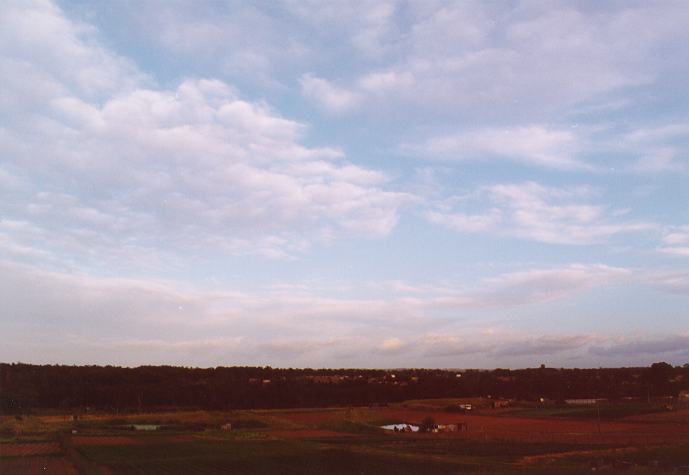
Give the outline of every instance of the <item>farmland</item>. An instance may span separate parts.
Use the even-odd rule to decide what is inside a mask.
[[[659,412],[632,405],[606,409],[612,416],[604,418],[591,417],[585,410],[568,412],[552,406],[514,403],[510,408],[492,409],[475,398],[476,410],[462,413],[446,410],[448,406],[463,401],[443,399],[410,401],[377,406],[300,409],[210,411],[199,410],[114,414],[95,412],[74,416],[56,413],[1,417],[0,421],[3,437],[0,442],[0,472],[4,474],[45,472],[50,473],[415,473],[578,473],[604,467],[611,473],[632,467],[636,473],[660,473],[689,466],[689,409],[678,408]],[[466,423],[465,431],[429,433],[396,433],[379,428],[381,424],[399,422],[419,424],[429,417],[438,424]],[[154,426],[159,430],[134,430],[145,425]],[[221,429],[229,422],[231,430]]]

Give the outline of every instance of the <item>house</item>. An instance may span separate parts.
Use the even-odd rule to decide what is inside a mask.
[[[231,423],[226,423],[221,425],[221,430],[223,430],[228,431],[232,429],[232,427]]]

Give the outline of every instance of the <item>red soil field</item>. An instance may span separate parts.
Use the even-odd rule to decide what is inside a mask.
[[[674,411],[661,412],[625,417],[627,418],[621,419],[626,422],[644,422],[651,423],[666,422],[680,424],[684,424],[685,428],[689,422],[689,409],[681,409]]]
[[[156,442],[167,443],[178,443],[198,441],[201,438],[193,435],[183,434],[179,434],[181,435],[166,436],[159,439],[157,437],[155,440]]]
[[[79,446],[102,445],[133,445],[141,443],[137,439],[123,436],[73,436],[71,439],[72,444]]]
[[[297,423],[306,424],[318,424],[329,421],[342,420],[346,416],[346,411],[336,410],[330,410],[326,411],[304,411],[274,414],[276,417]]]
[[[321,438],[328,437],[347,437],[352,435],[350,434],[327,430],[315,430],[317,429],[309,430],[271,430],[263,432],[263,434],[273,437],[288,439]]]
[[[6,458],[0,459],[0,472],[4,475],[19,475],[45,473],[51,474],[70,475],[78,475],[78,472],[67,457],[34,456],[30,457]]]
[[[509,417],[497,417],[473,415],[461,415],[442,412],[414,411],[391,408],[380,408],[379,413],[381,418],[396,419],[402,422],[419,423],[426,417],[431,417],[438,423],[467,422],[468,432],[447,433],[442,436],[496,439],[508,439],[526,441],[608,443],[655,443],[676,442],[683,439],[689,441],[689,424],[670,421],[660,421],[655,424],[631,421],[601,422],[599,428],[597,420],[564,420]]]
[[[40,455],[44,455],[59,454],[61,451],[59,444],[52,442],[48,442],[44,443],[6,443],[0,444],[0,455],[4,457],[10,457],[19,456],[24,457]]]

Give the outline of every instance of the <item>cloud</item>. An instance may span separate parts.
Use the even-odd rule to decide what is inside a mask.
[[[410,344],[407,342],[397,337],[390,337],[382,340],[373,350],[374,353],[382,355],[396,355],[401,354],[407,352],[410,348]]]
[[[385,236],[396,224],[400,207],[412,199],[409,194],[386,190],[389,180],[383,173],[346,162],[339,148],[303,146],[307,125],[278,115],[266,102],[243,100],[232,86],[216,79],[188,79],[169,89],[154,87],[130,64],[96,44],[96,32],[67,20],[60,10],[48,3],[19,4],[3,16],[6,23],[17,16],[19,22],[2,39],[2,60],[20,63],[26,67],[7,69],[0,151],[6,159],[0,167],[1,175],[22,185],[1,207],[8,219],[32,226],[21,231],[4,228],[4,239],[23,246],[56,254],[78,253],[86,247],[102,259],[123,262],[128,258],[135,261],[157,249],[192,252],[212,248],[224,254],[257,254],[272,257],[287,257],[302,252],[314,242],[332,239],[338,236]],[[47,33],[34,34],[35,24],[25,21],[24,16],[40,18],[40,24],[51,25]],[[50,84],[39,91],[41,102],[34,102],[36,82]]]
[[[497,338],[467,334],[458,336],[428,335],[417,343],[423,350],[423,357],[439,359],[476,357],[478,355],[492,361],[511,361],[512,365],[532,364],[543,359],[565,361],[573,361],[593,355],[597,364],[633,364],[646,365],[653,361],[668,360],[678,364],[689,355],[689,337],[684,334],[667,334],[649,338],[633,336],[613,337],[596,334],[568,334],[548,334],[532,337],[521,335],[503,335]]]
[[[231,360],[254,364],[331,362],[343,358],[357,364],[369,364],[366,355],[385,355],[393,358],[407,358],[427,352],[434,355],[481,353],[489,350],[483,338],[455,339],[451,328],[461,328],[463,333],[485,325],[468,311],[486,308],[499,309],[569,298],[590,288],[616,285],[629,277],[625,270],[598,266],[572,266],[568,268],[504,274],[479,283],[475,289],[459,290],[448,287],[436,295],[431,284],[422,292],[412,289],[413,298],[403,295],[364,299],[328,296],[328,291],[306,286],[272,286],[268,288],[210,290],[169,281],[96,277],[81,273],[46,271],[27,265],[0,263],[0,297],[6,310],[0,319],[0,328],[7,341],[24,342],[23,349],[16,345],[0,353],[0,360],[28,356],[30,348],[41,348],[42,361],[88,361],[100,344],[105,351],[96,361],[108,362],[106,357],[127,348],[127,361],[133,364],[155,361],[182,364],[186,354],[196,353],[193,359],[200,364],[213,365]],[[489,346],[506,343],[499,335]],[[545,352],[547,340],[533,346]],[[69,351],[54,342],[69,341]]]
[[[674,256],[689,257],[689,246],[681,247],[683,246],[673,246],[671,247],[662,247],[657,250],[662,253]]]
[[[437,159],[462,161],[469,160],[479,161],[494,158],[508,159],[538,166],[563,169],[584,169],[589,167],[574,158],[579,148],[579,138],[572,130],[552,129],[537,125],[527,126],[500,128],[486,128],[469,131],[463,131],[448,135],[433,137],[421,146],[411,146],[411,149],[422,153],[430,158]]]
[[[614,215],[619,214],[605,206],[587,202],[591,193],[590,189],[578,187],[558,188],[549,187],[533,182],[518,184],[502,184],[483,187],[469,197],[443,201],[437,204],[435,208],[426,212],[427,219],[461,233],[473,233],[482,232],[553,244],[582,245],[602,242],[618,234],[647,231],[656,228],[652,223],[621,221]],[[454,210],[457,206],[452,201],[458,201],[461,207],[472,208],[490,206],[486,211],[469,213]]]
[[[310,74],[305,74],[300,81],[303,94],[314,101],[328,111],[336,113],[340,113],[357,107],[361,101],[361,97],[356,93],[338,87],[324,79],[316,77]]]
[[[512,335],[492,336],[480,336],[472,335],[458,336],[436,335],[431,334],[425,337],[420,344],[424,347],[423,356],[428,357],[456,357],[480,354],[493,358],[538,356],[542,357],[556,355],[561,353],[574,352],[587,348],[592,343],[602,340],[602,338],[587,334],[566,334],[544,335],[536,337],[529,337]]]
[[[647,272],[643,279],[651,285],[665,291],[676,294],[685,295],[689,295],[689,271],[683,270],[663,270]]]
[[[580,349],[594,340],[593,336],[587,335],[557,335],[555,336],[547,335],[539,337],[505,344],[495,352],[497,356],[513,356],[536,355],[550,355]]]
[[[634,275],[629,269],[613,267],[599,264],[593,265],[572,264],[564,267],[549,269],[535,269],[501,274],[497,276],[484,279],[477,288],[460,291],[445,288],[437,295],[424,299],[413,299],[407,300],[409,304],[413,303],[421,308],[436,309],[455,309],[505,308],[517,306],[534,305],[571,298],[578,294],[600,286],[613,286],[623,284],[630,281]]]
[[[400,3],[398,0],[362,0],[355,4],[347,2],[297,1],[287,0],[283,2],[289,12],[294,15],[308,25],[307,29],[317,36],[322,43],[332,45],[332,50],[336,50],[339,43],[346,44],[357,53],[371,59],[375,59],[391,52],[400,33],[395,21],[395,16]]]
[[[667,255],[681,257],[689,257],[689,226],[676,226],[671,228],[667,231],[662,239],[663,245],[657,248],[657,251]]]
[[[566,299],[593,288],[614,286],[632,282],[635,278],[634,273],[631,269],[600,264],[575,264],[551,268],[539,268],[503,273],[480,280],[471,288],[461,288],[448,282],[437,283],[413,284],[402,281],[388,281],[373,283],[368,286],[382,289],[397,296],[410,307],[425,312],[441,308],[462,309],[499,308],[526,305],[536,305],[557,300]],[[659,274],[653,281],[654,285],[660,282],[666,274]]]
[[[600,264],[592,265],[573,264],[565,267],[553,269],[538,269],[514,272],[501,275],[487,280],[493,287],[480,293],[484,301],[505,305],[540,303],[565,298],[585,290],[601,286],[619,285],[630,279],[633,274],[629,269],[608,266]]]
[[[611,357],[634,357],[652,355],[658,358],[668,357],[672,355],[679,357],[689,357],[689,335],[669,335],[669,336],[653,338],[620,338],[619,340],[606,345],[595,346],[590,349],[591,353],[598,356]]]
[[[427,357],[452,357],[463,356],[481,353],[488,354],[493,349],[493,345],[489,342],[477,342],[475,337],[471,336],[462,337],[445,335],[429,334],[421,341],[424,348],[423,355]]]
[[[677,122],[659,126],[638,128],[621,136],[618,147],[638,157],[636,161],[632,166],[632,171],[639,173],[684,172],[689,171],[689,157],[687,152],[689,145],[689,123],[683,122]]]
[[[174,2],[152,0],[133,9],[128,5],[114,5],[110,7],[111,19],[119,27],[126,25],[129,33],[137,38],[137,48],[143,48],[149,54],[161,55],[168,64],[173,63],[176,69],[188,72],[202,69],[250,85],[258,84],[275,89],[285,88],[280,76],[294,70],[294,64],[301,62],[311,54],[307,39],[289,26],[284,17],[280,17],[281,6],[277,4],[267,8],[251,3],[237,2],[223,3],[178,1]]]
[[[313,16],[313,22],[319,22],[322,29],[347,30],[341,35],[345,38],[372,38],[366,51],[386,51],[391,59],[383,64],[373,64],[351,80],[348,89],[351,94],[368,94],[373,100],[364,104],[392,103],[479,121],[515,118],[533,120],[602,102],[617,104],[624,100],[619,97],[640,86],[667,81],[667,75],[678,68],[679,58],[658,56],[657,49],[673,45],[679,50],[687,38],[686,29],[687,13],[680,3],[656,5],[627,4],[604,8],[557,3],[545,8],[536,4],[507,7],[479,2],[440,5],[434,2],[420,2],[406,5],[384,5],[372,30],[364,21],[352,22],[340,9],[327,5]],[[397,19],[396,27],[391,27],[390,18]],[[372,9],[363,7],[364,16]],[[322,13],[335,10],[339,15]]]
[[[0,17],[0,64],[5,72],[4,87],[0,99],[5,113],[11,113],[18,107],[28,108],[41,107],[43,102],[63,93],[69,91],[91,100],[97,100],[117,92],[129,90],[149,81],[146,75],[138,71],[133,63],[92,41],[96,32],[92,26],[67,19],[58,7],[47,1],[24,2],[10,1],[4,4]],[[17,95],[17,88],[32,93]]]

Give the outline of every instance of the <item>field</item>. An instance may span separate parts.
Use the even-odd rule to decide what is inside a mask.
[[[627,470],[637,473],[661,473],[689,468],[689,409],[660,412],[644,407],[608,407],[600,418],[591,416],[590,409],[519,406],[503,409],[490,409],[475,402],[479,409],[470,413],[446,412],[447,401],[408,401],[383,407],[238,411],[226,412],[188,411],[122,415],[84,414],[75,421],[68,415],[55,414],[0,418],[0,473],[295,473],[579,473],[605,469],[610,473]],[[428,433],[396,433],[380,429],[379,425],[396,422],[419,424],[429,416],[438,424],[466,423],[467,431]],[[157,430],[135,431],[132,424],[158,425]],[[231,423],[231,430],[220,429],[225,423]]]

